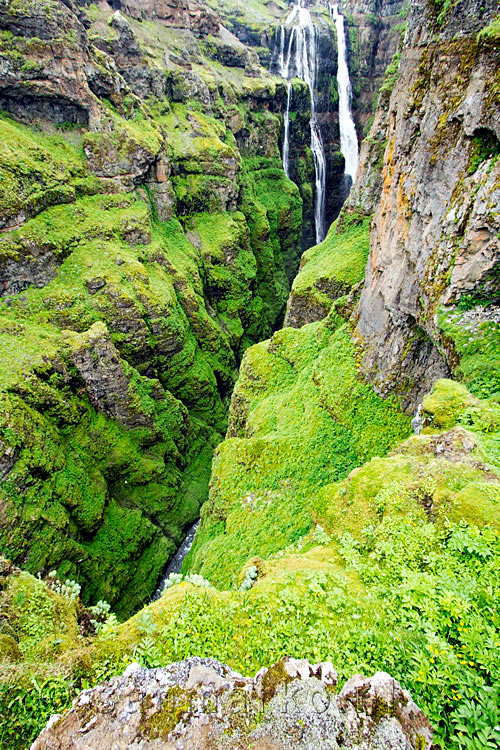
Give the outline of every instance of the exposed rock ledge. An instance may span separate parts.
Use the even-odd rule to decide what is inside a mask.
[[[349,749],[368,750],[427,750],[432,746],[432,730],[428,721],[406,691],[388,673],[378,672],[370,679],[355,674],[337,694],[337,676],[331,663],[312,665],[306,660],[285,659],[268,669],[262,668],[254,679],[243,677],[215,660],[195,657],[163,668],[149,670],[132,663],[122,675],[91,690],[83,691],[64,716],[53,716],[30,750],[119,750],[129,748],[140,750],[211,750],[215,748],[266,750],[319,750]]]

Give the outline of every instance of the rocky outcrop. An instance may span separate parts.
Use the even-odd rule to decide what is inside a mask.
[[[205,4],[196,0],[145,0],[111,0],[110,4],[114,8],[118,9],[138,20],[148,20],[163,24],[168,27],[179,29],[187,29],[194,32],[197,36],[204,37],[210,34],[217,34],[219,30],[219,20],[216,13],[207,8]]]
[[[453,342],[442,337],[437,314],[442,307],[458,303],[465,296],[480,299],[483,292],[496,293],[495,271],[500,260],[498,203],[500,199],[499,186],[500,121],[498,97],[494,94],[498,72],[496,61],[499,40],[486,34],[475,36],[479,25],[477,14],[460,6],[461,38],[449,39],[456,29],[455,14],[437,19],[432,10],[418,4],[414,7],[399,69],[399,79],[390,101],[381,199],[372,228],[366,278],[357,314],[357,332],[364,351],[363,368],[381,393],[400,391],[406,407],[414,407],[435,379],[456,366]],[[481,24],[485,27],[495,14],[491,4],[481,9]],[[440,39],[430,38],[430,28]]]
[[[92,65],[85,30],[74,2],[63,3],[56,0],[42,0],[32,3],[14,3],[9,0],[3,0],[0,4],[0,27],[4,32],[0,45],[0,108],[20,118],[31,120],[38,118],[61,122],[88,125],[97,107],[97,102],[90,89],[85,74],[86,67]]]
[[[340,746],[353,750],[374,750],[382,746],[386,750],[429,750],[432,744],[432,730],[428,721],[406,691],[387,673],[379,672],[369,679],[355,674],[336,695],[337,674],[330,663],[311,665],[307,660],[285,659],[268,669],[263,667],[254,679],[243,677],[226,666],[212,659],[190,658],[162,669],[146,670],[132,663],[122,675],[94,689],[84,691],[64,716],[53,716],[46,728],[32,746],[32,750],[82,750],[89,747],[99,747],[103,750],[121,750],[127,748],[196,748],[206,750],[215,746],[219,748],[274,750],[321,748],[334,750]]]
[[[138,408],[137,398],[130,388],[130,372],[127,374],[118,352],[112,343],[108,332],[104,323],[95,323],[86,333],[71,337],[71,358],[83,382],[91,403],[97,410],[116,420],[118,424],[129,429],[140,427],[152,427],[153,422],[150,414]],[[156,397],[160,400],[165,394],[158,382]],[[94,286],[100,287],[104,280],[94,280]]]

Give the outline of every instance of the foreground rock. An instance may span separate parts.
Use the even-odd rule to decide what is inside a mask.
[[[400,685],[386,673],[379,672],[369,679],[356,675],[349,680],[340,693],[336,692],[337,676],[331,663],[312,665],[306,660],[285,659],[268,669],[262,669],[254,679],[243,677],[215,660],[194,657],[161,669],[148,670],[132,663],[124,674],[94,689],[82,692],[65,716],[53,716],[31,750],[72,750],[94,748],[119,750],[123,748],[179,750],[186,748],[253,748],[257,750],[279,750],[287,748],[346,748],[398,750],[426,749],[432,746],[432,730],[427,719]]]

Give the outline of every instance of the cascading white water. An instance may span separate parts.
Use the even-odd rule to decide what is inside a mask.
[[[316,114],[315,90],[317,71],[317,29],[312,20],[308,9],[303,6],[304,0],[299,0],[299,4],[293,6],[291,11],[280,31],[280,43],[278,63],[280,75],[288,81],[287,105],[284,122],[283,169],[289,177],[289,153],[290,109],[292,89],[291,82],[292,77],[298,77],[307,84],[310,92],[311,108],[310,128],[311,132],[311,147],[315,170],[315,225],[316,243],[322,242],[325,235],[325,202],[326,162],[323,144]],[[285,52],[286,28],[292,25],[288,44]]]
[[[339,13],[338,4],[329,6],[331,15],[336,25],[338,53],[338,70],[337,77],[339,100],[339,120],[341,144],[341,151],[345,159],[345,173],[355,182],[359,158],[357,134],[351,111],[351,86],[347,61],[345,32],[343,15]]]

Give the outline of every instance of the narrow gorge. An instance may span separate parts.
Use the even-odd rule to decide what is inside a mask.
[[[500,746],[500,282],[500,18],[497,0],[297,0],[0,0],[0,749],[13,750],[126,750],[349,748],[361,750],[488,750]]]

